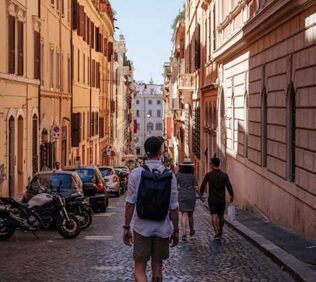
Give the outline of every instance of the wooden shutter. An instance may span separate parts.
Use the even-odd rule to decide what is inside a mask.
[[[13,16],[9,15],[8,18],[8,48],[8,73],[13,74],[15,73],[15,37],[16,39],[15,32],[15,19]]]
[[[18,63],[17,74],[23,76],[24,72],[24,23],[20,21],[18,21]]]
[[[99,52],[100,50],[100,37],[98,36],[100,36],[99,32],[99,28],[97,26],[96,29],[96,35],[95,33],[96,39],[96,51]]]
[[[87,35],[86,33],[87,43],[89,46],[90,42],[90,21],[89,17],[87,17],[86,22],[86,31]]]
[[[79,113],[73,113],[72,116],[72,147],[79,147],[81,132],[80,128],[81,122],[81,114]]]
[[[108,42],[107,38],[104,38],[104,45],[103,52],[104,56],[105,56],[109,55],[107,54],[108,50]]]
[[[100,138],[104,138],[104,117],[100,117],[99,120],[99,136]]]
[[[103,36],[100,32],[100,52],[103,53],[103,47],[104,49],[103,45],[103,41],[104,43],[103,38]]]
[[[98,135],[99,133],[99,114],[97,111],[95,114],[95,135]]]
[[[109,42],[108,45],[108,60],[110,63],[113,53],[113,42]]]
[[[79,6],[79,24],[78,35],[83,37],[84,35],[85,28],[84,24],[85,26],[84,13],[84,8],[83,6]]]
[[[91,47],[94,48],[95,44],[95,36],[94,38],[95,31],[95,27],[93,22],[91,22],[91,34],[90,32],[91,36],[90,38],[91,42]]]
[[[91,113],[90,122],[90,128],[91,136],[94,136],[94,112]]]
[[[96,62],[96,87],[99,88],[100,88],[100,66],[99,62]]]
[[[86,31],[87,27],[86,29],[86,21],[87,17],[85,13],[83,15],[84,24],[83,27],[83,40],[86,41],[87,40]]]
[[[200,68],[201,62],[201,54],[200,33],[200,25],[198,24],[196,28],[195,37],[195,51],[194,56],[195,60],[194,65],[195,70],[198,70]]]
[[[76,30],[78,27],[78,5],[77,0],[72,0],[72,26],[73,30]]]
[[[40,79],[40,36],[39,32],[36,32],[35,30],[34,35],[34,79]]]
[[[185,47],[185,43],[184,39],[181,39],[180,44],[180,58],[183,59],[185,55],[184,54]]]
[[[92,78],[92,84],[91,82],[92,87],[95,87],[95,60],[92,60],[92,75],[91,80]]]

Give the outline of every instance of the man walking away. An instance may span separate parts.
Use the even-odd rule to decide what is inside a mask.
[[[220,163],[220,159],[214,156],[211,160],[211,165],[212,171],[206,174],[202,183],[200,191],[202,197],[206,187],[207,183],[209,188],[209,193],[208,202],[211,215],[212,219],[212,223],[215,233],[214,239],[220,239],[222,235],[224,223],[224,214],[226,205],[225,188],[226,187],[230,195],[230,202],[233,202],[234,196],[233,190],[227,174],[223,172],[219,169]]]
[[[138,282],[147,282],[146,269],[147,263],[151,258],[152,272],[152,281],[157,282],[162,281],[162,262],[169,257],[169,242],[172,248],[177,245],[179,240],[178,217],[177,189],[176,178],[171,172],[166,170],[160,160],[162,153],[162,144],[158,137],[149,137],[145,142],[144,146],[148,159],[143,167],[135,168],[130,174],[128,186],[128,194],[126,200],[124,233],[123,238],[125,244],[130,246],[133,242],[134,246],[133,255],[135,263],[135,280]],[[130,225],[136,205],[137,211],[134,221],[133,230],[133,235],[130,229]],[[172,231],[171,221],[173,226]]]

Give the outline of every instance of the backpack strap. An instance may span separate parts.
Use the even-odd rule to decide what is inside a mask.
[[[151,172],[148,166],[147,165],[143,165],[142,167],[145,171],[150,172]]]

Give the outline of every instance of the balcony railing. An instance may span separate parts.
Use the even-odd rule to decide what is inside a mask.
[[[188,91],[194,91],[195,89],[195,79],[194,74],[186,73],[181,73],[183,74],[179,74],[178,79],[178,88],[181,92],[181,90]]]

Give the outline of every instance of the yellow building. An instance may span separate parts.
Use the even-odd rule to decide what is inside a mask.
[[[1,51],[0,56],[0,195],[8,195],[17,198],[21,196],[27,182],[28,177],[38,170],[38,142],[39,114],[38,110],[39,82],[39,39],[40,25],[38,1],[14,0],[15,1],[8,0],[6,1],[0,1],[0,33],[1,35],[0,46]]]
[[[111,88],[111,80],[109,75],[112,70],[113,40],[113,34],[114,30],[112,9],[108,1],[95,1],[79,0],[73,2],[72,39],[72,53],[73,85],[72,89],[73,97],[71,109],[72,109],[72,152],[71,156],[72,164],[101,164],[105,163],[104,153],[109,145],[110,94]]]
[[[68,164],[70,145],[70,129],[71,107],[71,8],[71,1],[53,0],[42,0],[40,9],[41,27],[40,49],[41,55],[40,62],[41,68],[41,82],[40,105],[39,109],[40,117],[40,131],[41,135],[40,146],[40,170],[44,167],[53,168],[55,161],[61,162],[62,167]]]

